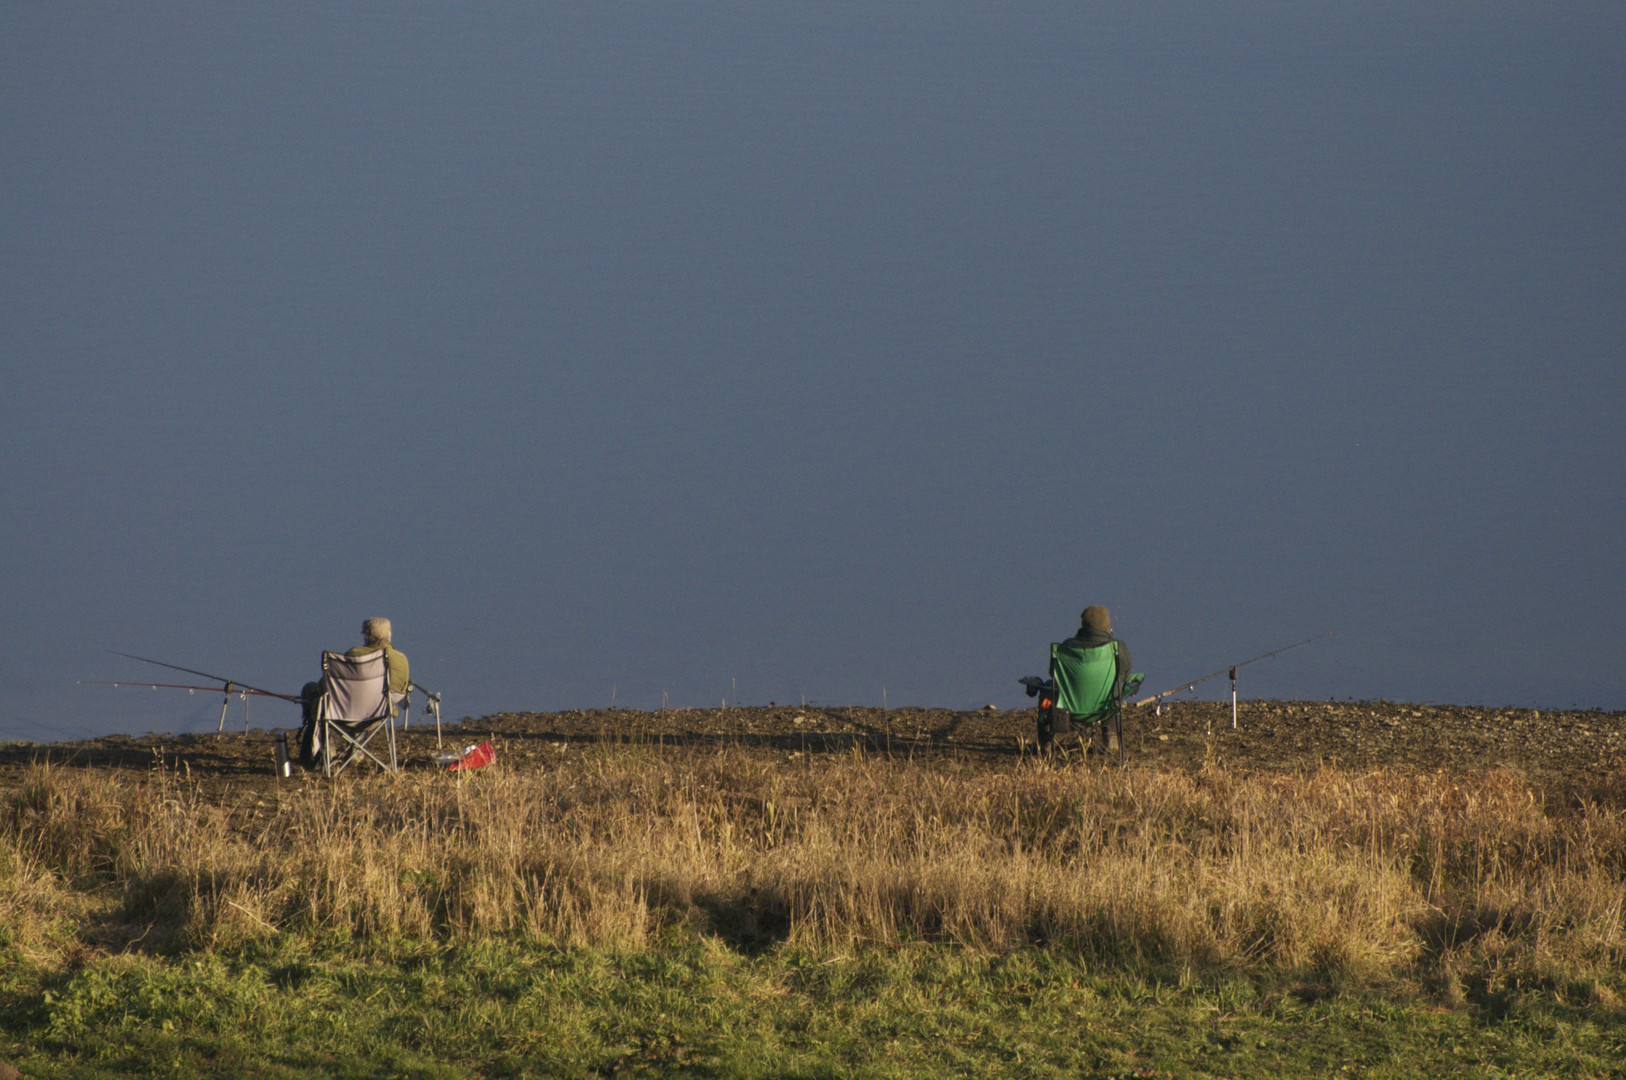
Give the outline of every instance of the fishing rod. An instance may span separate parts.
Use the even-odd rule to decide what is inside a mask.
[[[267,690],[221,676],[115,650],[107,650],[115,655],[216,681],[221,686],[191,686],[176,684],[134,683],[129,685],[143,685],[157,688],[161,686],[194,690],[220,690],[223,694],[222,707],[216,733],[223,732],[225,718],[231,696],[235,693],[242,697],[245,707],[245,734],[249,728],[248,704],[250,695],[271,697],[297,703],[303,702],[301,697]]]
[[[112,681],[108,680],[77,680],[78,685],[106,685],[116,687],[126,686],[135,687],[186,689],[190,691],[203,690],[222,690],[226,687],[211,685],[173,684],[163,684],[129,680]],[[230,692],[288,699],[288,696],[246,687],[238,684],[228,682],[226,686],[230,687]],[[294,698],[290,700],[301,700]]]
[[[300,695],[291,695],[263,689],[235,680],[205,672],[113,650],[107,650],[116,655],[206,678],[234,688],[234,691],[251,691],[259,695],[275,697],[294,702],[302,701]],[[198,687],[202,689],[217,689],[217,687]],[[164,685],[162,684],[139,684],[143,685]]]
[[[1152,704],[1170,696],[1192,688],[1204,682],[1228,673],[1232,684],[1233,729],[1236,725],[1236,672],[1240,668],[1334,635],[1333,630],[1322,633],[1203,675],[1164,692],[1137,700],[1133,704],[1137,706]]]

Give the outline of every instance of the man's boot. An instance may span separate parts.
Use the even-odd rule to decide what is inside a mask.
[[[1058,705],[1053,707],[1050,711],[1051,722],[1049,726],[1052,734],[1052,745],[1049,749],[1053,749],[1053,739],[1057,736],[1064,736],[1070,734],[1073,730],[1069,713]]]
[[[301,730],[298,737],[299,755],[299,762],[306,769],[316,769],[320,762],[319,727],[315,722],[308,722]]]
[[[1068,714],[1053,707],[1040,710],[1038,718],[1038,750],[1041,755],[1048,756],[1055,752],[1055,739],[1058,734],[1065,734],[1071,730],[1070,719]]]
[[[1115,755],[1120,753],[1121,749],[1120,731],[1122,722],[1120,716],[1108,715],[1101,723],[1105,738],[1105,750],[1107,754]]]
[[[299,758],[301,765],[307,769],[315,769],[319,763],[320,752],[321,726],[317,718],[318,705],[321,689],[321,683],[314,682],[305,684],[301,692],[301,703],[302,725],[298,736]]]

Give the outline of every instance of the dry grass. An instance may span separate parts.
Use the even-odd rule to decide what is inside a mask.
[[[1626,813],[1614,799],[1571,795],[1556,803],[1509,772],[1464,776],[1328,769],[1305,775],[1121,771],[1027,765],[1008,771],[973,771],[880,758],[776,759],[735,750],[695,753],[623,745],[591,752],[548,774],[489,771],[458,780],[437,774],[290,784],[261,804],[219,805],[170,772],[140,777],[43,766],[0,797],[0,941],[39,957],[71,940],[207,949],[283,932],[393,937],[516,934],[559,943],[639,949],[685,933],[718,933],[748,948],[784,941],[831,949],[929,938],[995,951],[1040,942],[1101,958],[1379,975],[1427,969],[1449,983],[1465,965],[1586,981],[1601,996],[1626,957]]]

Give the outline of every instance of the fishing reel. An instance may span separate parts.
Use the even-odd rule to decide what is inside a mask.
[[[1032,698],[1044,693],[1049,697],[1054,697],[1054,685],[1051,680],[1034,676],[1028,676],[1017,681],[1025,687],[1026,696]]]
[[[1020,684],[1024,686],[1027,696],[1031,698],[1038,698],[1038,707],[1041,711],[1050,709],[1054,705],[1057,698],[1056,689],[1053,680],[1030,675],[1019,680]]]

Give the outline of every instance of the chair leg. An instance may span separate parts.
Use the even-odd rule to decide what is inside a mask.
[[[355,737],[333,725],[327,725],[328,737],[323,749],[325,774],[330,780],[364,757],[386,772],[398,772],[398,758],[392,725],[385,735],[388,745],[387,754],[384,748],[372,749],[371,745],[378,732],[376,725],[368,734]],[[332,750],[335,739],[343,741],[343,752],[335,762]]]

